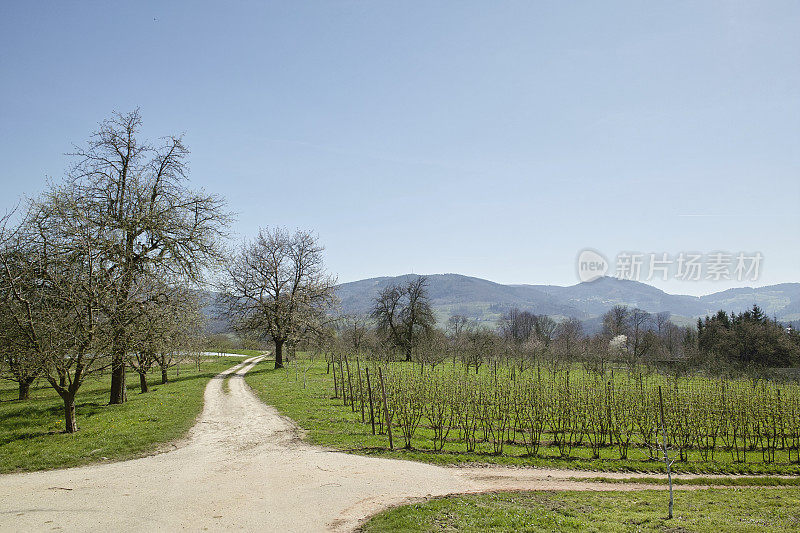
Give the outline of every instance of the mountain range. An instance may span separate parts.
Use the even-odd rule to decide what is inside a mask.
[[[513,308],[549,315],[557,319],[574,317],[583,321],[588,332],[597,331],[601,315],[616,305],[637,307],[650,312],[670,312],[672,321],[680,325],[692,324],[697,318],[715,313],[720,309],[731,312],[741,312],[757,304],[770,316],[784,322],[800,321],[800,283],[789,283],[753,288],[735,288],[703,296],[673,295],[644,283],[607,277],[570,286],[542,285],[505,285],[478,278],[455,274],[436,274],[428,276],[428,294],[438,322],[443,325],[450,316],[458,314],[488,326],[494,326],[505,312]],[[385,287],[406,281],[415,274],[374,278],[341,284],[336,288],[343,314],[369,315],[375,296]]]

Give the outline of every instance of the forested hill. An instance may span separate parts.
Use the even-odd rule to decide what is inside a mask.
[[[562,317],[574,316],[584,321],[591,329],[597,318],[615,305],[637,307],[652,312],[670,312],[677,322],[689,322],[698,317],[714,313],[719,310],[742,312],[757,303],[769,317],[774,316],[783,321],[800,321],[800,283],[788,283],[756,288],[736,288],[700,297],[670,294],[644,283],[607,277],[566,287],[550,285],[505,285],[478,278],[454,274],[427,275],[430,300],[441,324],[456,313],[492,326],[504,312],[514,307],[540,314]],[[369,314],[374,299],[381,289],[415,275],[404,276],[372,278],[339,285],[337,289],[342,313],[364,315]]]

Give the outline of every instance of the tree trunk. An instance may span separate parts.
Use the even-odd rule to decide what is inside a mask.
[[[126,400],[125,375],[126,368],[125,367],[124,358],[122,354],[114,354],[112,359],[111,384],[110,397],[109,404],[122,404]]]
[[[145,393],[149,391],[148,385],[147,382],[146,372],[139,372],[140,384],[140,391],[141,393]]]
[[[284,341],[275,341],[275,369],[283,368],[283,347]]]
[[[167,367],[165,364],[161,366],[161,376],[162,384],[166,384],[168,381]]]
[[[64,405],[65,431],[68,433],[75,433],[78,429],[76,418],[74,395],[68,393],[63,396]]]
[[[27,400],[29,397],[29,390],[33,380],[31,377],[30,379],[26,378],[19,381],[19,389],[18,400]]]

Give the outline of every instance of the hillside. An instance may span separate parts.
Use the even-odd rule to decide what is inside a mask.
[[[595,330],[599,324],[598,317],[616,305],[638,307],[651,312],[670,312],[677,323],[688,323],[699,317],[721,310],[740,312],[757,303],[769,315],[784,321],[800,320],[800,283],[788,283],[757,288],[736,288],[700,297],[670,294],[644,283],[607,277],[566,287],[551,285],[505,285],[478,278],[454,274],[429,275],[429,297],[441,324],[454,314],[461,314],[486,325],[492,325],[509,309],[516,307],[539,314],[545,314],[560,318],[572,316],[584,321],[588,330]],[[411,275],[373,278],[338,285],[337,290],[343,314],[368,315],[374,299],[380,290],[394,283],[401,283]]]
[[[542,285],[505,285],[478,278],[455,274],[429,274],[429,296],[440,326],[444,325],[449,317],[459,314],[488,327],[494,327],[502,315],[510,309],[517,308],[539,314],[546,314],[558,319],[573,317],[580,319],[589,333],[597,331],[601,325],[600,316],[616,305],[641,308],[650,312],[669,312],[674,322],[680,325],[691,324],[699,317],[714,313],[721,309],[740,313],[755,303],[762,307],[767,315],[785,322],[800,321],[800,283],[787,283],[756,288],[735,288],[699,297],[670,294],[644,283],[607,277],[570,286]],[[337,287],[341,313],[366,316],[370,313],[375,298],[381,290],[393,284],[405,282],[413,274],[400,276],[372,278],[341,284]],[[212,332],[228,331],[229,327],[221,316],[212,293],[205,295],[204,311],[208,320],[207,329]]]
[[[515,286],[498,284],[487,280],[455,274],[436,274],[429,276],[429,297],[439,320],[443,322],[452,315],[460,314],[483,323],[494,323],[506,311],[515,307],[529,310],[535,313],[564,317],[573,316],[580,318],[589,318],[576,307],[564,303],[559,299],[533,286]],[[338,285],[337,294],[341,301],[341,309],[344,314],[365,315],[369,313],[375,298],[381,290],[395,283],[401,283],[413,275],[374,278]]]

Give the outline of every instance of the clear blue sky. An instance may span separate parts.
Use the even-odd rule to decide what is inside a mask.
[[[41,191],[48,177],[62,177],[71,143],[81,143],[111,111],[141,107],[148,137],[183,131],[191,150],[192,185],[225,195],[239,218],[234,228],[239,236],[252,236],[259,226],[280,225],[316,230],[327,249],[327,265],[342,281],[405,273],[457,272],[505,283],[576,283],[575,259],[579,250],[590,246],[613,258],[618,252],[759,251],[764,255],[763,274],[757,285],[800,280],[800,2],[335,2],[123,3],[17,2],[0,3],[0,209],[12,207],[20,195]],[[671,292],[699,294],[742,284],[670,281],[655,284]]]

